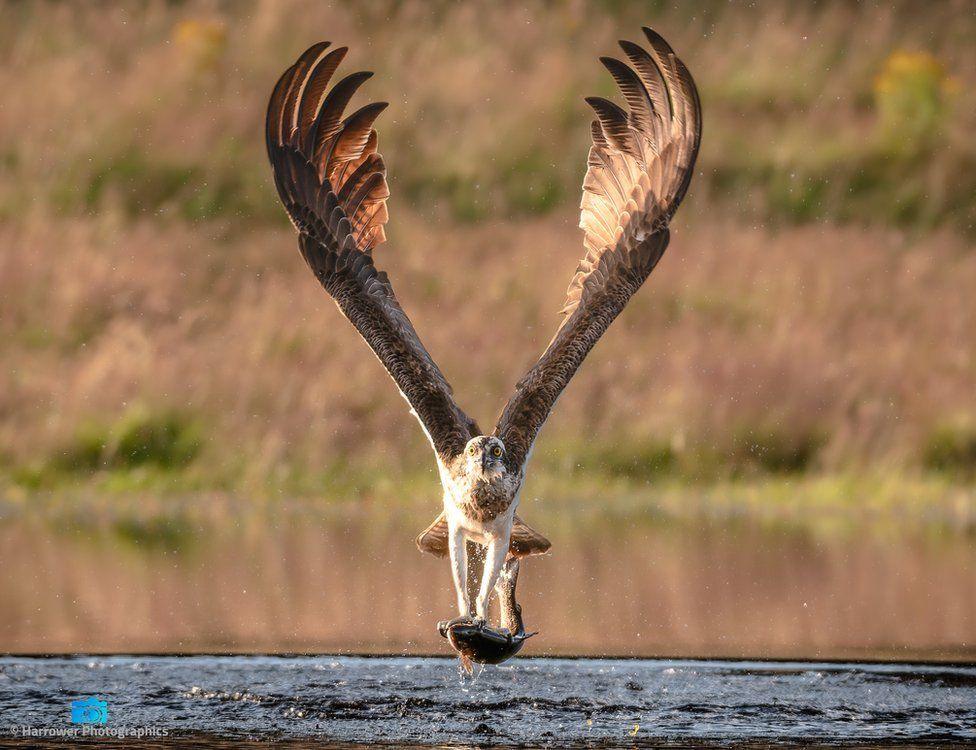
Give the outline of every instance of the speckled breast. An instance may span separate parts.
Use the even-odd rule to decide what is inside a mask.
[[[472,486],[471,490],[459,504],[460,508],[465,515],[473,520],[483,523],[494,519],[508,509],[514,497],[514,488],[510,487],[510,482],[499,482],[493,483],[478,481]]]

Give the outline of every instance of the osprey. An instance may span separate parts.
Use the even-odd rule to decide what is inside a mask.
[[[388,190],[384,160],[378,151],[374,122],[387,103],[370,103],[343,117],[347,103],[372,73],[356,72],[328,87],[347,49],[320,42],[310,47],[276,82],[266,117],[266,142],[278,193],[299,235],[299,246],[305,261],[393,378],[433,446],[443,490],[443,512],[416,540],[422,550],[450,558],[460,619],[486,621],[492,589],[504,590],[506,561],[546,552],[551,544],[516,515],[527,463],[534,443],[553,406],[594,345],[656,266],[669,243],[669,224],[691,181],[701,135],[701,111],[696,87],[687,69],[660,35],[644,27],[649,49],[628,41],[619,43],[631,65],[610,57],[600,58],[622,91],[627,109],[599,96],[585,99],[595,112],[581,204],[584,255],[569,286],[562,321],[542,356],[519,382],[491,434],[485,434],[455,402],[450,384],[428,353],[396,297],[388,275],[376,267],[372,254],[385,239]],[[480,586],[468,587],[468,544],[484,553]]]

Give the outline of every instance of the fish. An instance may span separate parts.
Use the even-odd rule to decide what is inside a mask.
[[[447,639],[459,656],[463,667],[470,673],[472,663],[497,665],[503,663],[519,653],[527,639],[537,634],[537,632],[527,632],[524,626],[521,607],[516,598],[516,589],[520,559],[513,557],[506,561],[496,591],[499,595],[501,611],[501,626],[497,628],[490,626],[486,621],[463,618],[438,623],[438,633]]]

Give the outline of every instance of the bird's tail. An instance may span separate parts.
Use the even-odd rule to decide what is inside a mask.
[[[549,551],[551,544],[544,536],[530,527],[516,514],[510,540],[509,553],[510,557],[519,558],[544,554]],[[448,546],[448,526],[445,515],[441,513],[416,539],[416,544],[421,551],[429,553],[439,557],[447,557],[449,553]]]

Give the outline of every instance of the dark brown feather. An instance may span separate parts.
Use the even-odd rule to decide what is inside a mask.
[[[672,115],[671,100],[663,74],[660,68],[653,58],[640,45],[622,39],[619,44],[637,71],[648,91],[656,109],[665,117],[670,119]]]
[[[335,164],[339,165],[357,158],[362,154],[372,132],[372,125],[380,113],[389,105],[385,102],[379,102],[364,106],[345,119],[341,132],[333,148],[331,159]]]
[[[604,136],[611,146],[629,153],[636,153],[636,145],[634,141],[634,134],[629,125],[627,112],[611,101],[600,97],[586,97],[585,101],[592,107],[597,115]]]
[[[308,142],[304,144],[305,153],[323,158],[331,158],[331,153],[321,153],[322,146],[339,134],[340,124],[345,108],[359,87],[374,74],[365,71],[351,74],[340,81],[331,89],[322,102],[315,119],[308,131]]]
[[[278,118],[279,124],[278,142],[287,142],[291,139],[295,124],[296,110],[300,102],[300,95],[307,78],[308,71],[325,52],[330,42],[321,42],[312,46],[301,55],[293,67],[293,72],[283,100],[281,106]]]
[[[607,57],[600,57],[601,61],[614,78],[626,100],[631,112],[630,118],[635,130],[650,129],[653,115],[653,104],[647,91],[637,74],[628,66],[615,58]]]

